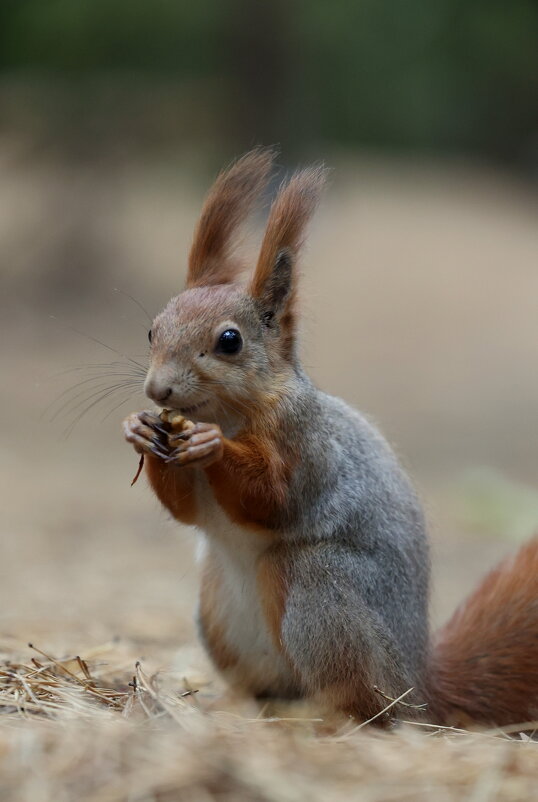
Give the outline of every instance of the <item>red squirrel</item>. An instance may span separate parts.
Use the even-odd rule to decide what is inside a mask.
[[[300,366],[297,344],[297,263],[307,225],[318,203],[325,171],[315,167],[297,172],[281,187],[271,208],[257,263],[249,279],[234,250],[236,232],[269,180],[274,157],[270,149],[255,149],[219,175],[204,204],[189,256],[186,289],[168,303],[152,324],[145,393],[162,410],[130,414],[123,423],[125,437],[144,458],[147,478],[160,501],[178,521],[199,527],[201,544],[201,583],[197,617],[200,636],[214,664],[233,686],[256,697],[311,698],[364,720],[377,715],[386,705],[384,695],[395,699],[413,687],[409,701],[427,704],[422,716],[433,722],[503,726],[538,719],[538,537],[490,573],[441,631],[430,637],[428,622],[429,556],[423,512],[412,485],[384,438],[358,411],[316,388]]]

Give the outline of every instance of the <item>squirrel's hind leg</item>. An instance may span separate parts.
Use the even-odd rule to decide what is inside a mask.
[[[300,680],[305,696],[315,697],[327,708],[342,710],[362,720],[372,718],[387,706],[387,698],[395,698],[411,688],[412,682],[389,632],[383,621],[368,607],[361,594],[360,556],[348,552],[344,555],[339,547],[318,545],[313,547],[302,547],[301,552],[292,562],[293,568],[289,578],[280,631],[282,647]],[[382,716],[377,723],[384,723]]]

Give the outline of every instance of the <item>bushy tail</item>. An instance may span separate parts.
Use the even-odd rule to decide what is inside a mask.
[[[468,600],[458,608],[452,618],[436,635],[431,668],[430,708],[435,719],[448,723],[475,723],[502,726],[538,720],[538,535],[519,550],[515,556],[507,559],[489,573]]]

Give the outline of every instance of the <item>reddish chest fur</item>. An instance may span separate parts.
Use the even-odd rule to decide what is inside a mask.
[[[284,464],[273,444],[260,436],[248,434],[234,440],[224,438],[224,453],[223,458],[204,469],[216,503],[222,508],[231,521],[256,532],[274,530],[279,510],[283,502],[290,471]],[[149,455],[146,465],[148,479],[160,500],[178,521],[188,524],[201,524],[201,513],[196,491],[196,472],[201,469],[168,465]]]
[[[246,435],[236,440],[225,440],[223,459],[206,468],[206,474],[217,502],[232,521],[253,530],[274,530],[279,510],[285,496],[289,471],[285,467],[277,451],[271,442],[256,435]]]
[[[146,454],[145,466],[147,477],[154,491],[161,502],[179,522],[189,525],[197,524],[197,503],[194,476],[192,469],[183,469],[168,465],[157,458]]]

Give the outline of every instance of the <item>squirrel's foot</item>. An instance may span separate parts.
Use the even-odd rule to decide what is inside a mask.
[[[171,450],[168,444],[168,437],[169,433],[163,424],[159,416],[152,412],[148,411],[130,414],[123,422],[123,429],[125,438],[128,442],[132,443],[137,453],[144,454],[151,454],[161,459],[165,460],[170,457]]]
[[[188,429],[176,434],[172,433],[168,437],[168,445],[172,450],[165,462],[181,465],[189,465],[201,467],[205,467],[222,458],[223,454],[223,437],[221,429],[215,424],[201,422]]]

